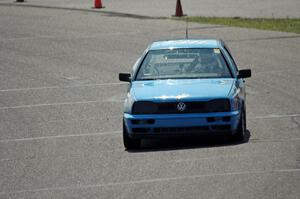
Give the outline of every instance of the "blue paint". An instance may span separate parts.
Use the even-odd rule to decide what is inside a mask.
[[[235,81],[234,79],[181,79],[173,80],[158,80],[140,81],[136,81],[132,82],[131,90],[130,91],[132,95],[134,95],[136,100],[141,100],[160,101],[158,100],[169,101],[177,100],[184,101],[196,101],[200,99],[206,99],[223,98],[228,96],[230,92]]]
[[[191,40],[179,40],[161,41],[155,42],[147,49],[152,50],[170,49],[187,48],[218,48],[221,46],[219,41],[217,40],[212,39],[204,40],[195,40],[189,39]]]
[[[238,126],[245,101],[245,84],[242,79],[238,79],[236,75],[238,72],[230,55],[226,50],[223,42],[219,40],[209,39],[207,40],[176,40],[155,42],[149,46],[135,65],[131,74],[135,76],[145,55],[152,50],[188,48],[219,48],[227,62],[232,74],[232,78],[210,78],[188,79],[170,79],[158,80],[132,81],[129,86],[127,97],[124,104],[124,122],[130,136],[136,136],[132,129],[135,128],[146,128],[150,131],[138,135],[142,138],[150,135],[155,137],[156,133],[152,130],[156,128],[177,127],[200,127],[198,126],[208,127],[207,133],[214,132],[212,126],[225,125],[230,125],[229,133],[234,133]],[[213,100],[216,99],[228,99],[230,103],[230,111],[226,112],[200,113],[157,114],[132,114],[132,107],[135,102],[140,101],[146,101],[158,103],[169,102],[182,102],[205,101]],[[147,124],[133,124],[132,120],[145,120],[148,119],[153,120],[155,123]],[[216,121],[210,122],[207,119],[215,117]],[[229,117],[229,120],[222,120],[223,117]]]

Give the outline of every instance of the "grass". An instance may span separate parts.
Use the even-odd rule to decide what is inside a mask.
[[[270,30],[276,31],[291,32],[300,34],[300,18],[281,18],[277,19],[269,18],[251,18],[229,17],[208,17],[195,16],[191,17],[185,17],[179,18],[173,17],[173,19],[181,20],[185,20],[184,21],[188,19],[189,22],[194,22],[206,24],[215,24],[229,26],[248,28],[253,28],[257,29]]]

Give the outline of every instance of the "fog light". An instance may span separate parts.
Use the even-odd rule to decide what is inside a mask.
[[[224,116],[226,117],[222,117],[222,120],[225,122],[229,122],[230,120],[230,116]]]
[[[142,120],[138,119],[133,119],[135,120],[131,120],[131,123],[137,125],[153,124],[154,124],[155,120],[153,119],[140,119]]]

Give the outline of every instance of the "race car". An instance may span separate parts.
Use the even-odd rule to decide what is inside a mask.
[[[123,127],[123,140],[125,148],[130,149],[139,149],[142,139],[175,136],[202,135],[229,135],[233,138],[241,141],[245,139],[246,125],[246,105],[245,78],[251,77],[251,69],[239,70],[228,48],[222,40],[216,39],[184,39],[178,40],[157,41],[151,44],[136,62],[131,73],[119,73],[119,80],[129,82],[128,92],[124,104]]]

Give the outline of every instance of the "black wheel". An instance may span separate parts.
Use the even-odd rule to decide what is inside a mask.
[[[240,141],[241,142],[245,141],[246,129],[246,111],[243,107],[242,113],[240,114],[242,114],[239,122],[237,132],[233,135],[233,139],[236,141]]]
[[[125,148],[130,150],[131,149],[136,149],[140,148],[141,143],[141,139],[137,139],[131,138],[129,136],[126,128],[124,122],[123,123],[123,140],[124,146]]]

